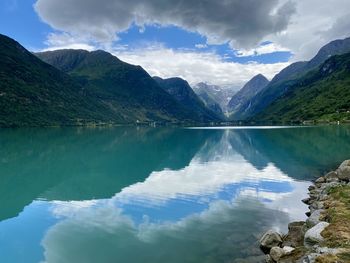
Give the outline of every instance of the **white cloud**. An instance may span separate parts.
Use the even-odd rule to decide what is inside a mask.
[[[236,56],[240,57],[255,56],[277,52],[290,52],[290,49],[283,47],[275,43],[267,43],[269,44],[261,45],[259,47],[251,49],[241,49],[236,51],[235,54]]]
[[[51,33],[49,34],[45,43],[45,44],[49,47],[42,50],[43,51],[48,51],[60,49],[82,49],[90,51],[97,49],[94,45],[88,43],[92,41],[89,39],[71,35],[71,34],[66,33],[62,32],[64,33]]]
[[[205,82],[220,85],[229,85],[237,88],[241,86],[254,76],[260,73],[264,75],[268,78],[271,78],[290,63],[284,63],[266,64],[254,63],[242,64],[223,60],[220,56],[212,52],[200,52],[180,50],[175,50],[159,46],[156,47],[145,48],[123,51],[118,51],[112,52],[119,58],[129,63],[140,65],[148,71],[150,75],[164,78],[173,77],[182,77],[192,84],[200,82]]]
[[[207,47],[207,45],[205,44],[196,44],[195,47],[199,49],[202,49]]]
[[[117,33],[127,30],[134,23],[142,28],[146,24],[173,25],[178,26],[192,32],[197,32],[207,37],[209,43],[224,43],[229,42],[237,46],[251,46],[256,44],[265,36],[279,32],[286,29],[291,16],[294,12],[294,4],[290,1],[281,4],[281,0],[244,0],[228,0],[224,1],[210,0],[205,1],[191,0],[184,1],[178,0],[132,0],[128,1],[118,0],[105,0],[102,5],[99,0],[77,0],[73,1],[61,0],[37,0],[34,6],[41,19],[56,29],[75,34],[91,37],[102,42],[116,41]]]
[[[237,184],[245,182],[254,182],[255,184],[262,181],[277,181],[289,184],[292,180],[275,167],[270,164],[261,172],[248,163],[240,156],[236,154],[234,158],[220,160],[203,163],[195,159],[186,167],[180,170],[166,170],[151,173],[149,177],[143,182],[135,184],[125,188],[117,195],[118,199],[135,201],[136,200],[143,200],[147,203],[151,203],[164,202],[170,199],[187,196],[195,196],[212,195],[218,192],[227,185],[232,184]],[[277,194],[271,193],[270,197],[276,198]]]
[[[114,41],[118,40],[118,33],[126,30],[133,24],[139,25],[141,32],[149,24],[163,26],[174,25],[207,37],[207,44],[217,44],[228,43],[238,56],[251,56],[272,53],[278,51],[289,51],[294,55],[290,62],[311,59],[322,46],[334,39],[350,36],[350,24],[349,19],[350,1],[346,0],[321,1],[317,0],[298,1],[294,0],[269,0],[263,1],[253,0],[241,1],[237,0],[219,1],[175,1],[153,0],[149,1],[135,0],[128,1],[116,0],[107,0],[102,4],[96,0],[77,0],[73,1],[45,0],[36,0],[35,9],[43,21],[59,31],[49,35],[47,40],[48,50],[63,48],[85,49],[89,50],[100,48],[111,50],[122,59],[130,63],[142,65],[151,75],[157,75],[161,77],[170,77],[179,76],[188,80],[191,84],[203,81],[214,84],[240,87],[253,76],[259,73],[271,78],[289,63],[266,64],[252,63],[242,64],[225,61],[225,56],[221,57],[211,52],[197,52],[189,50],[174,50],[160,46],[156,48],[140,47],[134,50],[116,47]],[[271,41],[271,44],[255,46],[262,41]],[[196,44],[196,49],[203,49],[205,44]]]
[[[308,60],[312,58],[322,46],[335,39],[344,38],[350,35],[350,26],[346,26],[346,23],[349,24],[349,19],[350,1],[346,0],[318,1],[320,0],[308,0],[306,1],[295,1],[296,5],[296,14],[291,19],[291,21],[286,29],[280,33],[268,36],[265,40],[271,41],[289,49],[295,54],[293,60]]]

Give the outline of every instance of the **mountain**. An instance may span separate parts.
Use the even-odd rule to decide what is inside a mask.
[[[232,88],[227,87],[223,87],[215,85],[210,85],[206,83],[202,82],[193,86],[193,89],[196,94],[204,100],[205,100],[205,97],[210,97],[212,101],[214,101],[218,104],[219,104],[223,112],[227,112],[227,105],[232,96],[235,94],[236,90]]]
[[[258,74],[245,84],[242,89],[241,89],[233,96],[229,102],[227,107],[229,112],[230,112],[234,117],[236,112],[240,112],[240,107],[253,97],[264,88],[268,85],[269,82],[267,78],[261,74]]]
[[[218,103],[206,92],[202,90],[200,91],[198,91],[197,96],[202,100],[206,107],[218,114],[220,116],[224,116],[223,110],[222,109],[219,103]]]
[[[205,121],[211,120],[212,121],[219,121],[223,120],[223,116],[221,116],[215,112],[206,107],[204,103],[194,92],[188,83],[188,82],[180,78],[173,78],[163,79],[159,77],[153,77],[156,82],[167,92],[175,98],[185,108],[190,112],[192,112],[198,116],[200,120]]]
[[[245,103],[241,106],[239,112],[236,114],[242,119],[250,118],[262,111],[277,99],[285,94],[294,84],[299,78],[311,70],[316,68],[331,56],[335,55],[339,55],[350,52],[350,37],[343,40],[336,40],[329,43],[320,49],[316,56],[309,61],[303,62],[297,62],[290,65],[277,74],[266,87]]]
[[[82,86],[66,74],[43,62],[28,51],[17,42],[10,38],[0,34],[0,127],[27,126],[75,125],[82,122],[113,121],[120,121],[119,116],[115,115],[102,103],[93,99],[88,97]]]
[[[350,120],[350,53],[333,56],[324,62],[320,67],[293,81],[288,90],[284,95],[270,105],[257,115],[252,118],[261,121],[268,121],[279,122],[288,121],[301,122],[307,120],[336,121]]]
[[[120,115],[124,122],[133,122],[137,121],[146,122],[150,121],[181,122],[207,122],[213,120],[199,117],[199,115],[194,112],[189,111],[179,103],[167,92],[162,89],[158,84],[142,67],[128,64],[120,60],[111,54],[101,50],[89,52],[84,50],[59,50],[55,51],[36,53],[37,57],[68,74],[82,85],[87,94],[104,104],[114,113]]]

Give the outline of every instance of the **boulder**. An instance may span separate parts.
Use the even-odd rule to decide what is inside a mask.
[[[278,262],[279,259],[286,254],[284,250],[282,248],[278,247],[272,247],[270,251],[270,255],[272,259],[276,262]]]
[[[325,177],[318,177],[320,178],[316,179],[315,183],[320,184],[327,182],[326,181]]]
[[[306,226],[309,228],[311,228],[316,225],[320,222],[320,221],[319,217],[320,219],[321,211],[323,210],[315,210],[306,221]]]
[[[306,199],[302,199],[302,202],[305,204],[309,205],[311,202],[311,198],[304,198]]]
[[[305,246],[310,247],[323,241],[323,237],[321,236],[321,232],[330,224],[326,222],[319,222],[318,224],[314,226],[306,232],[304,238],[304,242]]]
[[[315,190],[316,187],[314,185],[310,185],[308,188],[309,191]]]
[[[270,255],[266,255],[265,259],[265,263],[274,263],[274,262],[271,257]]]
[[[350,181],[350,160],[346,160],[341,164],[337,170],[337,175],[340,180],[346,181]]]
[[[316,201],[312,203],[309,207],[312,212],[316,210],[323,209],[324,207],[324,202],[320,201]]]
[[[260,240],[260,247],[264,253],[268,254],[270,250],[273,246],[274,247],[278,246],[282,244],[282,239],[280,234],[274,231],[270,230],[264,234]]]
[[[295,250],[295,248],[289,246],[285,246],[282,248],[285,254],[289,254]]]
[[[324,176],[326,178],[326,182],[337,182],[339,181],[337,173],[335,171],[331,171],[333,172],[330,172]]]
[[[304,239],[304,235],[306,231],[305,222],[301,221],[299,222],[293,222],[288,225],[288,233],[284,238],[283,242],[283,246],[298,247],[303,245]]]

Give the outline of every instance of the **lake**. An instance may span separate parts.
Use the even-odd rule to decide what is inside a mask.
[[[100,128],[78,128],[8,129],[0,130],[0,263],[27,263],[36,262],[63,263],[116,262],[125,263],[250,262],[258,262],[262,256],[257,241],[260,235],[269,228],[286,232],[289,221],[304,220],[307,208],[300,200],[307,196],[307,188],[312,180],[337,166],[345,159],[350,158],[350,126],[323,126],[319,127],[162,128],[130,127]]]

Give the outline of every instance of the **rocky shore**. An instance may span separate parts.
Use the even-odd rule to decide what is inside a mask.
[[[288,233],[284,235],[270,230],[263,235],[260,240],[260,247],[266,255],[266,263],[291,263],[295,262],[299,263],[327,263],[336,262],[341,263],[350,262],[350,160],[345,160],[336,171],[333,171],[317,179],[309,188],[309,197],[301,201],[309,206],[309,212],[306,213],[308,217],[306,221],[293,222],[288,225]]]

